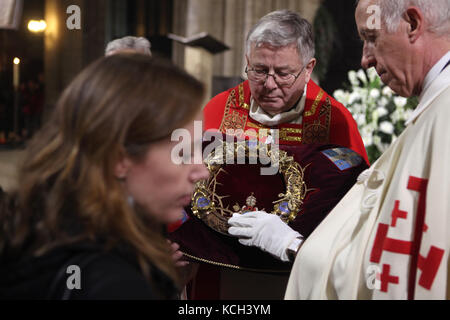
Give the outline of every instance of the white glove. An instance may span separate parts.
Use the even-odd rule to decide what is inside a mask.
[[[279,218],[279,216],[261,211],[251,212],[243,214],[234,214],[232,218],[228,220],[230,227],[228,233],[239,238],[239,242],[244,245],[249,246],[255,246],[268,253],[285,262],[290,261],[287,253],[287,249],[294,240],[298,238],[303,238],[301,234],[291,228]]]

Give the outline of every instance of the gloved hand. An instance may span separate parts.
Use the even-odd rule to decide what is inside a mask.
[[[249,246],[255,246],[285,262],[290,260],[287,253],[287,249],[292,242],[297,238],[302,238],[301,234],[291,228],[276,215],[271,214],[261,211],[251,212],[243,214],[234,214],[232,218],[227,221],[231,227],[228,229],[229,234],[240,238],[239,242],[244,245]]]

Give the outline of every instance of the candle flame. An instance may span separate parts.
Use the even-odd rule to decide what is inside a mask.
[[[45,21],[43,20],[38,20],[40,21],[34,20],[30,20],[28,24],[28,29],[32,32],[40,32],[44,31],[47,27],[47,25]]]

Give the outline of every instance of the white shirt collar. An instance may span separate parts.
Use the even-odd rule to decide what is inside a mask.
[[[428,106],[427,104],[422,104],[424,97],[428,90],[441,73],[446,65],[450,59],[450,50],[438,61],[428,73],[424,80],[424,84],[423,89],[419,98],[419,104],[412,114],[406,122],[405,125],[408,126],[418,118],[419,116]]]
[[[293,124],[301,124],[303,119],[302,115],[305,107],[306,100],[307,84],[305,87],[303,95],[295,107],[290,110],[277,115],[273,116],[264,111],[256,102],[253,98],[251,99],[250,112],[249,114],[251,118],[266,126],[276,126],[280,124],[290,123]]]
[[[424,80],[423,88],[422,92],[421,97],[422,98],[424,92],[429,88],[431,84],[439,75],[442,71],[443,69],[450,59],[450,51],[448,51],[433,67],[428,73]]]

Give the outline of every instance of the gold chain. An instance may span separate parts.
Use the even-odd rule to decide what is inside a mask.
[[[259,269],[255,269],[237,266],[229,264],[221,263],[201,258],[193,256],[182,251],[181,251],[185,256],[191,259],[204,263],[206,263],[220,267],[230,268],[233,269],[237,270],[253,272],[270,273],[288,273],[291,271],[283,270],[279,270]]]

